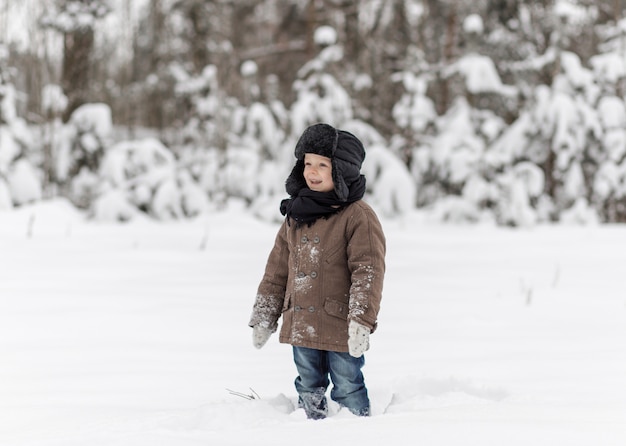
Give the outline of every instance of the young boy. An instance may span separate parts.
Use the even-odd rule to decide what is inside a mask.
[[[358,416],[370,416],[370,403],[362,372],[364,361],[363,353],[369,348],[369,336],[376,328],[385,271],[385,239],[381,225],[373,210],[362,200],[366,186],[365,177],[359,173],[365,154],[362,142],[351,133],[321,123],[307,127],[295,146],[296,163],[286,182],[286,191],[291,197],[281,202],[281,213],[287,217],[279,230],[258,290],[249,326],[253,327],[253,345],[260,349],[277,329],[278,318],[283,317],[278,341],[293,345],[293,356],[299,376],[294,380],[300,404],[310,419],[322,419],[328,415],[326,391],[332,379],[331,398]]]

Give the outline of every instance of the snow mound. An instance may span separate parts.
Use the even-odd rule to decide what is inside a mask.
[[[85,221],[85,215],[82,213],[66,199],[62,198],[56,198],[18,207],[9,212],[3,212],[0,208],[0,219],[3,223],[0,227],[0,233],[15,233],[16,230],[21,235],[26,233],[30,236],[37,235],[67,235],[73,226],[81,224]]]

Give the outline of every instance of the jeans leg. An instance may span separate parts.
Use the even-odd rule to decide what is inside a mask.
[[[321,419],[326,417],[328,412],[327,402],[325,394],[329,385],[327,352],[318,350],[293,346],[294,361],[299,375],[295,381],[295,386],[299,396],[299,405],[304,408],[308,418],[313,419]]]
[[[364,356],[357,358],[352,357],[349,353],[333,352],[328,352],[329,371],[333,384],[333,388],[331,392],[331,398],[341,405],[347,407],[353,414],[361,416],[366,416],[370,415],[370,403],[367,390],[365,384],[363,374],[361,370],[364,365]]]

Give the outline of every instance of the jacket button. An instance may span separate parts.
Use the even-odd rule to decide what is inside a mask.
[[[319,243],[320,243],[320,239],[319,236],[315,236],[313,240],[315,244],[316,242],[316,244]]]
[[[301,241],[303,243],[307,243],[308,241],[308,237],[306,236],[302,236]]]
[[[316,278],[317,277],[317,273],[316,271],[312,271],[310,274],[310,275],[312,278]]]
[[[302,309],[301,306],[297,305],[294,307],[295,312],[296,311],[300,311]]]
[[[315,308],[314,306],[310,306],[308,309],[309,312],[311,313],[315,312]]]
[[[304,278],[306,274],[303,272],[301,271],[297,273],[297,277],[300,278]]]

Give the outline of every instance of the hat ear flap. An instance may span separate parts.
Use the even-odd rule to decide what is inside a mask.
[[[286,188],[286,192],[292,197],[297,195],[300,190],[306,187],[306,182],[303,175],[304,169],[304,160],[297,160],[295,165],[287,179],[285,183]]]
[[[349,189],[344,179],[344,173],[339,163],[334,159],[332,161],[332,176],[334,184],[334,190],[337,196],[341,202],[346,202],[349,195]]]

